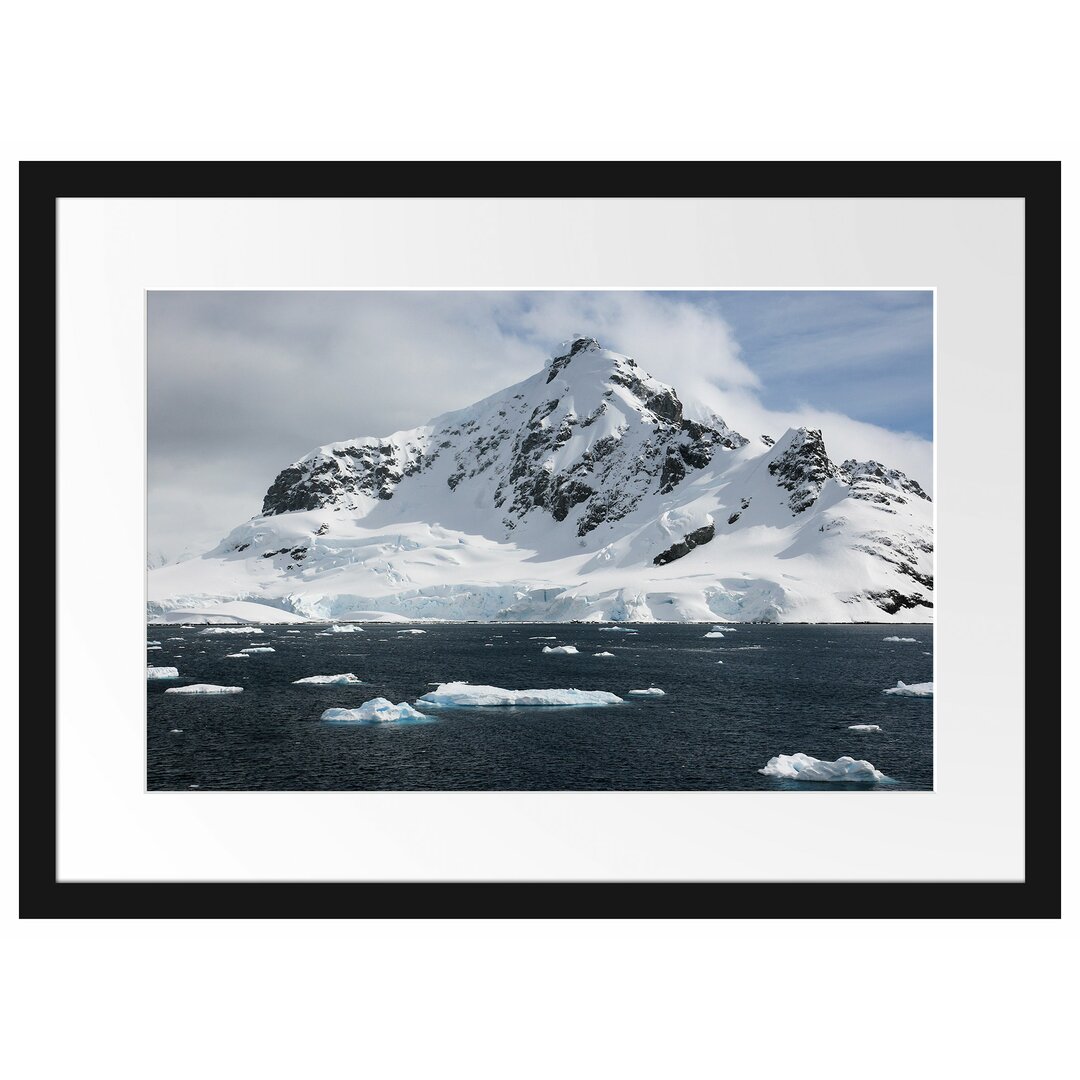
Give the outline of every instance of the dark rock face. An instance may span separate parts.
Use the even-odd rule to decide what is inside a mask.
[[[884,611],[890,614],[895,614],[901,610],[920,607],[933,608],[933,602],[920,594],[905,595],[894,589],[883,592],[869,592],[865,595]]]
[[[880,503],[898,502],[902,504],[906,501],[901,493],[910,495],[931,502],[930,497],[918,483],[899,470],[890,468],[872,460],[861,462],[849,458],[840,466],[839,473],[850,485],[850,497]]]
[[[767,466],[780,486],[791,493],[789,505],[794,516],[801,513],[814,504],[827,480],[837,475],[837,469],[828,457],[820,430],[801,428],[795,432],[788,448]]]
[[[715,535],[715,527],[711,523],[690,533],[680,541],[654,557],[653,561],[654,565],[664,565],[682,558],[695,548],[711,541]]]

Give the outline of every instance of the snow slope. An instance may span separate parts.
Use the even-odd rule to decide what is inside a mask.
[[[932,505],[917,481],[876,462],[831,461],[821,431],[792,428],[777,439],[746,439],[714,415],[707,424],[687,419],[676,391],[653,379],[630,359],[578,337],[536,375],[485,400],[405,432],[321,446],[282,471],[267,491],[261,514],[238,526],[210,553],[148,572],[149,618],[166,621],[202,619],[280,621],[283,617],[330,620],[362,612],[366,617],[562,621],[931,621],[933,588]]]

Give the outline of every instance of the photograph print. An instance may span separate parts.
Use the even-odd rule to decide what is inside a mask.
[[[925,791],[933,789],[934,455],[934,294],[931,289],[685,291],[150,291],[147,300],[147,788],[152,791]]]

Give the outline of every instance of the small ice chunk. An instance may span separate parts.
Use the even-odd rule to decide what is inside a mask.
[[[610,652],[604,651],[600,652],[594,654],[593,653],[594,657],[614,657],[615,654]]]
[[[183,733],[183,729],[170,729],[170,734],[179,734]]]
[[[161,646],[161,641],[152,640],[147,642],[147,646]],[[174,639],[168,639],[171,640],[176,640]]]
[[[331,675],[317,675],[294,680],[292,685],[353,685],[360,684],[361,680],[353,673]]]
[[[883,641],[888,642],[917,643],[917,639],[909,637],[890,636],[883,638]]]
[[[762,775],[792,780],[822,782],[861,782],[872,783],[887,780],[887,777],[866,760],[856,760],[849,756],[843,756],[832,762],[824,761],[802,753],[772,757],[764,768],[757,770]]]
[[[619,626],[607,626],[605,627],[598,627],[599,631],[604,632],[620,632],[636,634],[636,630],[627,627]]]
[[[878,725],[874,724],[854,724],[848,726],[848,730],[870,733],[878,733],[882,732],[882,728]]]
[[[531,636],[528,640],[557,640],[557,636]]]
[[[578,654],[578,649],[574,646],[568,645],[554,647],[546,646],[542,649],[542,653],[551,654],[558,654],[565,655]]]
[[[431,719],[405,702],[395,704],[385,698],[379,697],[363,703],[359,708],[353,709],[334,708],[324,711],[320,719],[327,722],[369,724],[410,723],[427,722]]]
[[[930,682],[915,684],[906,684],[902,681],[898,680],[896,687],[884,690],[883,693],[890,695],[900,696],[921,697],[932,697],[934,692],[934,683]]]
[[[413,628],[408,629],[404,629],[396,631],[397,634],[402,635],[411,635],[426,634],[425,630]]]
[[[285,633],[288,634],[300,634],[300,631],[296,630],[286,630]]]
[[[633,689],[628,691],[628,696],[645,697],[654,697],[665,696],[665,692],[661,689],[656,687],[652,687],[644,689]]]
[[[604,691],[584,691],[576,689],[544,689],[510,690],[497,687],[457,682],[439,684],[438,688],[418,698],[418,704],[464,707],[495,706],[583,706],[604,705],[621,703],[622,699],[615,695]]]
[[[334,634],[345,633],[360,633],[364,632],[363,628],[353,624],[333,624],[322,633]]]
[[[147,645],[147,651],[161,651],[161,645]]]
[[[240,653],[226,654],[224,658],[241,658],[245,659],[250,658],[246,652],[238,652]]]
[[[722,639],[724,636],[724,634],[718,631],[710,631],[703,636],[706,638],[718,638]]]
[[[264,633],[260,627],[242,626],[223,626],[221,627],[208,627],[200,632],[201,635],[239,634],[248,635],[255,635]]]
[[[710,627],[710,632],[734,632],[735,628],[730,624],[716,624]]]
[[[179,673],[177,667],[167,666],[148,666],[147,671],[147,680],[179,678]]]
[[[185,640],[181,637],[170,637],[165,640],[169,641],[181,641]]]
[[[240,650],[240,652],[244,654],[263,653],[272,653],[276,651],[273,647],[263,646],[257,646],[253,647],[248,647]]]
[[[191,694],[202,695],[242,693],[243,687],[225,686],[210,684],[194,684],[188,686],[165,689],[165,694]]]

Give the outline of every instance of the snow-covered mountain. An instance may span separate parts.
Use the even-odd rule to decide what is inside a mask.
[[[701,408],[689,420],[675,389],[653,379],[630,358],[603,348],[592,338],[577,338],[536,375],[491,397],[410,431],[325,445],[282,470],[266,492],[261,515],[235,528],[216,548],[197,558],[149,571],[149,616],[178,619],[198,609],[251,618],[265,604],[268,617],[357,618],[394,614],[415,618],[539,620],[930,621],[933,603],[932,502],[917,481],[874,461],[831,461],[821,430],[790,429],[779,438],[744,436]]]

